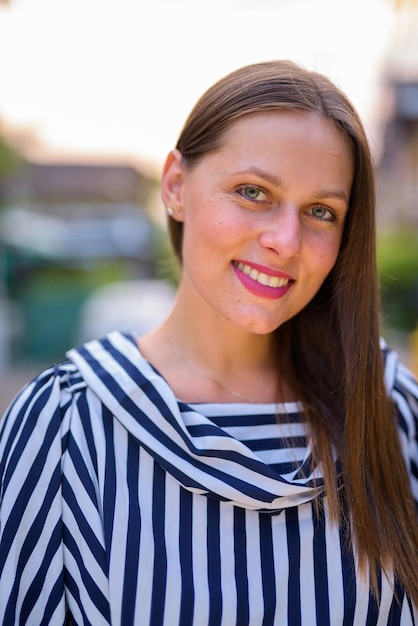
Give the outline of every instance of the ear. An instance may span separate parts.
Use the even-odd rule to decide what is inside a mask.
[[[183,204],[185,173],[185,167],[183,163],[181,151],[175,149],[170,152],[167,157],[162,171],[161,188],[161,195],[163,202],[166,207],[171,207],[173,211],[172,218],[178,221],[183,221],[184,217],[184,209]]]

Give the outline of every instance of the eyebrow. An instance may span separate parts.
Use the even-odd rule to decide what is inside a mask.
[[[314,194],[318,199],[334,198],[343,200],[344,202],[348,204],[349,203],[349,199],[344,191],[337,189],[328,190],[321,190]]]
[[[286,185],[285,185],[283,180],[279,177],[269,173],[257,167],[250,167],[235,173],[239,175],[246,174],[252,174],[257,176],[266,180],[272,184],[284,190],[286,189]]]
[[[237,172],[238,175],[247,174],[252,174],[264,179],[270,183],[285,191],[287,187],[282,178],[265,171],[257,167],[251,167]],[[319,190],[312,195],[319,199],[334,198],[344,200],[348,205],[349,199],[344,191],[340,189],[327,189],[323,190]]]

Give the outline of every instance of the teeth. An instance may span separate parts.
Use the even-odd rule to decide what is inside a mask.
[[[285,278],[270,276],[264,273],[260,272],[246,264],[240,262],[235,265],[239,268],[238,269],[256,281],[263,285],[274,288],[283,287],[288,284],[289,280]]]

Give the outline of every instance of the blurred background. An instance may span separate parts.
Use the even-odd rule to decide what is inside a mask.
[[[201,93],[217,79],[244,64],[285,57],[328,75],[348,94],[362,117],[372,147],[378,184],[378,257],[385,336],[418,375],[418,0],[93,0],[0,0],[0,413],[22,385],[45,366],[64,359],[67,348],[115,328],[144,332],[163,318],[173,302],[176,269],[167,240],[159,187],[160,170],[166,154],[174,145],[185,118]]]

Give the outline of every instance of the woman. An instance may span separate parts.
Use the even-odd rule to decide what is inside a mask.
[[[2,491],[0,562],[2,624],[61,624],[70,616],[74,624],[261,625],[418,624],[418,498],[417,383],[387,347],[379,344],[379,316],[374,241],[375,203],[372,164],[363,128],[349,101],[327,78],[287,62],[278,61],[247,66],[222,79],[204,94],[188,118],[175,149],[169,154],[162,175],[162,197],[168,212],[170,234],[182,268],[177,298],[171,314],[158,329],[142,337],[117,333],[68,352],[68,361],[42,374],[22,391],[3,419],[0,447]]]

